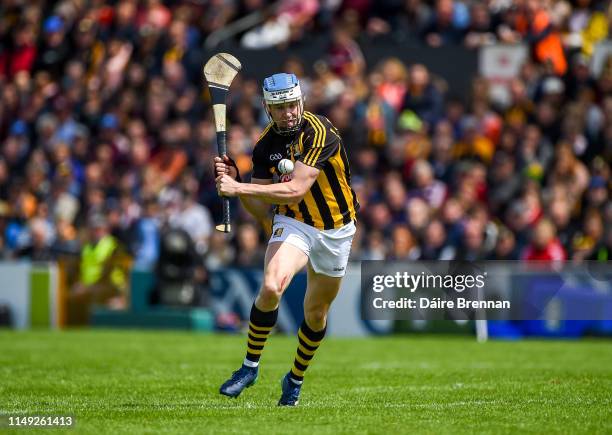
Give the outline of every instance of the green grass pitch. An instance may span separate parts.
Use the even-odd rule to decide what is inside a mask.
[[[402,336],[360,339],[326,338],[306,376],[299,408],[277,408],[280,378],[290,368],[296,344],[295,337],[272,336],[263,357],[259,382],[235,400],[218,395],[218,386],[238,367],[244,354],[245,335],[214,335],[173,332],[107,331],[87,330],[64,332],[0,332],[0,414],[72,414],[77,425],[64,433],[116,434],[157,433],[331,434],[460,433],[612,433],[612,343],[603,340],[492,342],[479,344],[469,337]],[[0,432],[23,433],[28,431],[0,428]]]

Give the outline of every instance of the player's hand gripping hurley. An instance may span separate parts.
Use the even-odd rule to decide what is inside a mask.
[[[232,55],[225,53],[219,53],[211,57],[204,66],[203,73],[208,85],[212,100],[217,140],[218,154],[222,159],[227,155],[226,134],[226,97],[230,86],[233,80],[241,68],[241,63]],[[222,224],[216,226],[217,230],[227,233],[231,232],[229,202],[229,198],[223,197],[223,219]]]

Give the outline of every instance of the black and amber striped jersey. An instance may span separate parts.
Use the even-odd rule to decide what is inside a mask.
[[[253,178],[264,179],[273,179],[277,181],[287,181],[285,176],[280,177],[277,165],[281,159],[290,159],[294,162],[299,161],[320,170],[319,176],[300,203],[275,206],[275,213],[290,217],[322,230],[338,228],[355,220],[359,205],[355,194],[350,185],[350,170],[346,150],[338,131],[327,118],[305,111],[303,124],[298,132],[290,136],[276,134],[269,124],[258,140],[253,151]]]

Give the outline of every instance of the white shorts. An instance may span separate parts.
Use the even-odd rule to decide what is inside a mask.
[[[268,243],[283,242],[289,243],[302,251],[309,257],[309,261],[315,272],[333,277],[341,277],[345,275],[352,242],[356,229],[354,221],[338,229],[320,230],[295,219],[276,214],[274,218],[271,237]]]

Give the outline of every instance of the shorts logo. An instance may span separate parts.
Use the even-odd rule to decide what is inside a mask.
[[[334,266],[333,271],[342,271],[346,268],[344,267],[335,267]]]
[[[283,157],[281,153],[275,153],[270,155],[270,160],[273,161],[277,160],[281,160]]]
[[[275,230],[273,234],[273,237],[280,237],[282,234],[284,229],[285,228],[281,227]]]

